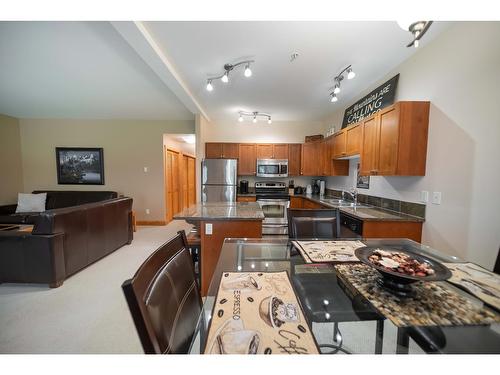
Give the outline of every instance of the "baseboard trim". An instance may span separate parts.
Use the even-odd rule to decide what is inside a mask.
[[[136,221],[136,225],[141,226],[162,226],[166,225],[166,221],[165,221],[159,220],[161,221]]]

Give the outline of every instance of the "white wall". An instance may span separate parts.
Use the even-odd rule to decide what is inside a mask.
[[[232,122],[210,122],[206,127],[203,142],[234,142],[249,143],[253,142],[260,143],[303,143],[306,135],[324,134],[324,126],[321,121],[311,122],[286,122],[274,121],[271,125],[264,121],[260,121],[255,124],[250,121],[241,122],[236,121]]]
[[[400,76],[395,100],[429,100],[431,104],[426,177],[371,177],[370,190],[361,189],[360,193],[417,202],[422,190],[442,192],[442,205],[428,204],[423,232],[423,243],[478,263],[492,269],[500,246],[500,168],[497,164],[500,160],[500,97],[499,93],[500,83],[500,22],[462,22],[455,25],[364,92],[359,94],[358,98],[399,72]],[[350,177],[329,177],[327,186],[333,188],[354,186],[355,162],[351,160]],[[345,108],[341,108],[324,120],[325,130],[333,123],[339,128]]]
[[[23,191],[23,178],[22,167],[21,146],[19,121],[18,119],[0,114],[0,205],[13,204],[17,202],[17,194]]]
[[[109,120],[20,119],[20,126],[24,189],[27,193],[37,189],[72,190],[111,190],[132,197],[134,201],[133,205],[138,221],[156,221],[165,220],[164,176],[163,161],[163,133],[176,133],[185,134],[194,132],[194,121]],[[105,185],[57,185],[57,179],[55,153],[55,147],[102,147],[104,156]],[[146,208],[150,209],[150,215],[145,214]],[[144,172],[143,167],[148,167],[148,173]]]

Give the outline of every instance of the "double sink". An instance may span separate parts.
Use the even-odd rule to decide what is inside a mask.
[[[328,198],[324,198],[319,200],[322,201],[322,202],[339,207],[361,208],[371,208],[371,206],[363,204],[353,202],[341,199]]]

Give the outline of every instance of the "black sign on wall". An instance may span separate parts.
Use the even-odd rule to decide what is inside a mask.
[[[399,75],[398,73],[397,75],[378,87],[354,104],[345,110],[342,126],[344,128],[349,125],[355,123],[388,106],[394,103],[395,93],[398,81]]]

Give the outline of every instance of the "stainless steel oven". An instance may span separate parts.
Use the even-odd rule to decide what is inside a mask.
[[[279,182],[255,182],[256,200],[263,212],[265,217],[262,226],[262,234],[286,235],[288,231],[287,210],[290,204],[290,200],[285,183]]]
[[[257,159],[256,172],[256,177],[288,177],[288,159]]]

